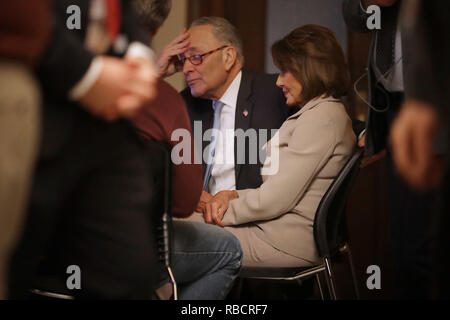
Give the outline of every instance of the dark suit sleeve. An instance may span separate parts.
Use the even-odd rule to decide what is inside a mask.
[[[93,55],[88,50],[84,48],[82,32],[67,29],[65,20],[67,17],[66,6],[55,1],[53,5],[53,23],[54,27],[50,42],[46,50],[38,70],[38,76],[42,82],[43,86],[62,98],[66,98],[68,93],[82,78],[89,68],[93,58]],[[130,42],[137,41],[144,43],[148,43],[148,38],[140,24],[133,7],[132,8],[131,1],[122,1],[122,24],[121,29],[129,38]],[[82,3],[86,5],[88,2]]]
[[[424,32],[423,28],[406,28],[402,30],[402,36],[404,39],[402,42],[404,52],[408,53],[407,67],[404,70],[404,84],[406,96],[408,98],[412,98],[428,102],[436,102],[437,99],[436,92],[433,88],[435,74],[432,70],[432,63],[430,53],[430,48]]]
[[[450,11],[450,2],[416,1],[405,1],[401,13],[402,38],[403,51],[409,55],[404,54],[405,65],[404,72],[404,83],[406,98],[409,98],[422,101],[437,109],[442,119],[447,119],[447,124],[444,120],[435,142],[434,151],[437,155],[449,153],[448,142],[449,138],[448,129],[448,121],[450,114],[447,102],[447,96],[450,89],[450,64],[448,58],[450,54],[450,42],[442,37],[441,30],[449,30],[450,22],[446,14]]]
[[[344,0],[342,4],[343,17],[349,29],[355,32],[364,33],[371,31],[367,27],[366,23],[367,19],[370,15],[367,14],[361,10],[360,0]]]
[[[92,54],[84,48],[81,37],[78,36],[75,31],[68,30],[65,23],[65,14],[58,6],[54,5],[52,17],[53,28],[49,44],[46,49],[41,62],[37,70],[37,74],[45,90],[49,90],[53,94],[62,98],[67,98],[68,93],[83,76],[87,71],[93,58]]]
[[[408,68],[405,68],[404,86],[407,97],[425,101],[440,109],[441,112],[448,115],[447,106],[447,98],[450,87],[449,79],[450,65],[449,61],[450,49],[449,41],[442,37],[441,30],[449,30],[450,24],[447,14],[450,10],[450,2],[421,1],[421,5],[417,11],[417,18],[408,17],[409,7],[414,3],[407,1],[402,9],[402,36],[405,40],[401,43],[406,47],[403,50],[408,53]],[[411,20],[416,20],[412,24]]]

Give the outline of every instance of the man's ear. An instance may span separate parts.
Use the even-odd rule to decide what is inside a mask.
[[[228,71],[233,67],[236,62],[237,56],[237,52],[235,48],[231,46],[226,47],[228,48],[224,48],[224,50],[223,57],[226,70],[227,71]]]

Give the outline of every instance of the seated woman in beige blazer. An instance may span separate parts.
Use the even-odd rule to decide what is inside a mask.
[[[314,25],[306,25],[296,29],[272,46],[272,54],[274,62],[281,71],[276,84],[283,90],[288,105],[293,107],[297,106],[302,109],[285,121],[275,136],[267,145],[267,158],[263,168],[263,183],[259,188],[234,191],[221,191],[206,205],[203,215],[206,222],[223,226],[239,239],[243,250],[243,266],[307,266],[317,262],[318,256],[313,235],[313,225],[315,213],[321,199],[334,179],[351,155],[355,146],[356,137],[353,132],[351,122],[342,103],[339,98],[346,94],[350,83],[350,77],[342,50],[332,32],[325,27]],[[264,168],[273,165],[273,161],[279,161],[278,172],[271,175],[264,175]]]

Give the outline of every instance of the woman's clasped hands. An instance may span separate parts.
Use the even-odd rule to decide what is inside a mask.
[[[213,196],[205,191],[203,191],[196,211],[202,213],[204,218],[205,222],[211,224],[215,224],[219,226],[224,227],[222,220],[229,206],[229,202],[233,199],[238,198],[238,193],[234,190],[225,190],[219,192]]]

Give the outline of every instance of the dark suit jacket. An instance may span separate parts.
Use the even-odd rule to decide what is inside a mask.
[[[107,123],[90,115],[78,103],[68,102],[67,93],[86,72],[92,60],[92,54],[83,48],[87,13],[90,1],[54,0],[52,10],[53,32],[37,71],[43,90],[43,133],[40,156],[34,174],[24,232],[12,259],[10,281],[10,297],[23,299],[29,296],[29,291],[39,269],[59,275],[60,270],[66,269],[66,261],[77,261],[83,270],[83,289],[70,294],[83,296],[120,297],[139,295],[141,299],[147,297],[153,283],[155,267],[157,260],[152,221],[148,219],[153,185],[151,180],[150,165],[145,159],[146,153],[130,125],[125,126],[122,122]],[[122,19],[121,32],[128,34],[131,40],[137,40],[139,26],[129,1],[122,1]],[[81,30],[69,31],[66,26],[66,8],[74,3],[81,8],[82,20]]]
[[[409,52],[411,76],[405,79],[405,85],[408,89],[408,97],[424,101],[430,103],[441,111],[443,116],[447,118],[449,114],[447,98],[450,87],[449,64],[450,46],[448,41],[443,40],[441,31],[450,29],[450,20],[446,18],[450,8],[448,2],[442,2],[414,0],[405,2],[401,12],[402,34],[404,40],[405,50]]]
[[[378,45],[382,47],[382,52],[388,53],[392,51],[391,46],[396,32],[399,9],[401,4],[401,0],[391,7],[387,7],[381,8],[381,29],[369,30],[366,25],[367,19],[370,15],[364,13],[360,7],[360,0],[343,0],[343,13],[344,19],[349,29],[355,32],[363,33],[372,32],[372,39],[369,53],[368,66],[369,100],[371,105],[377,107],[377,102],[380,98],[384,100],[384,94],[376,86],[377,80],[372,65],[376,53],[375,48],[376,39],[378,36]],[[385,148],[389,132],[389,122],[387,112],[376,112],[369,107],[366,123],[366,136],[365,141],[366,145],[365,150],[367,155],[371,155],[379,152]],[[402,57],[404,80],[408,77],[409,62],[408,51],[402,50],[403,58]],[[402,47],[404,47],[404,42],[402,38]]]
[[[404,36],[407,41],[409,50],[411,50],[412,76],[408,81],[409,86],[413,89],[411,97],[428,103],[438,110],[441,116],[441,125],[448,128],[450,124],[450,107],[448,101],[448,94],[450,90],[450,41],[442,33],[450,29],[450,21],[448,17],[450,10],[450,1],[408,0],[402,10]],[[450,222],[450,174],[448,170],[450,166],[447,157],[447,173],[441,186],[441,193],[434,220],[432,232],[436,235],[434,242],[434,258],[432,298],[436,299],[450,299],[450,259],[448,253],[450,249],[450,238],[449,234]]]
[[[238,95],[235,120],[235,129],[242,129],[245,131],[250,128],[255,129],[268,129],[268,135],[270,135],[270,129],[279,129],[281,125],[289,115],[295,113],[299,109],[287,107],[283,94],[281,89],[276,86],[276,81],[277,75],[263,74],[243,67],[241,82]],[[194,121],[201,121],[202,125],[202,134],[213,126],[213,112],[211,100],[196,98],[191,95],[189,87],[180,93],[185,100],[190,118],[192,127],[195,131]],[[259,187],[262,183],[262,178],[260,172],[262,165],[258,159],[257,164],[250,164],[246,160],[244,164],[237,164],[237,143],[235,143],[235,169],[236,187],[238,190]],[[257,152],[257,150],[249,150],[248,145],[246,145],[245,155],[247,160],[250,152]],[[209,141],[203,141],[203,145],[202,152],[209,143]],[[204,171],[206,166],[202,159]],[[247,115],[243,115],[245,110]],[[272,137],[268,136],[268,140]]]
[[[32,66],[36,64],[44,50],[50,35],[50,0],[35,1],[17,0],[15,1],[2,1],[0,4],[0,56],[18,60]]]
[[[94,56],[83,46],[85,34],[88,24],[88,15],[90,0],[80,0],[75,3],[81,10],[81,30],[69,30],[66,26],[66,19],[70,16],[66,13],[67,7],[74,4],[72,0],[58,0],[53,2],[52,18],[54,26],[52,34],[48,45],[37,68],[37,75],[42,86],[44,102],[41,153],[41,158],[51,158],[64,146],[76,126],[82,126],[85,121],[102,121],[92,118],[79,104],[68,101],[68,92],[86,73]],[[122,16],[120,33],[126,35],[130,42],[137,41],[144,43],[148,42],[148,36],[142,30],[130,1],[121,0]],[[114,51],[109,51],[108,55],[117,55]]]

